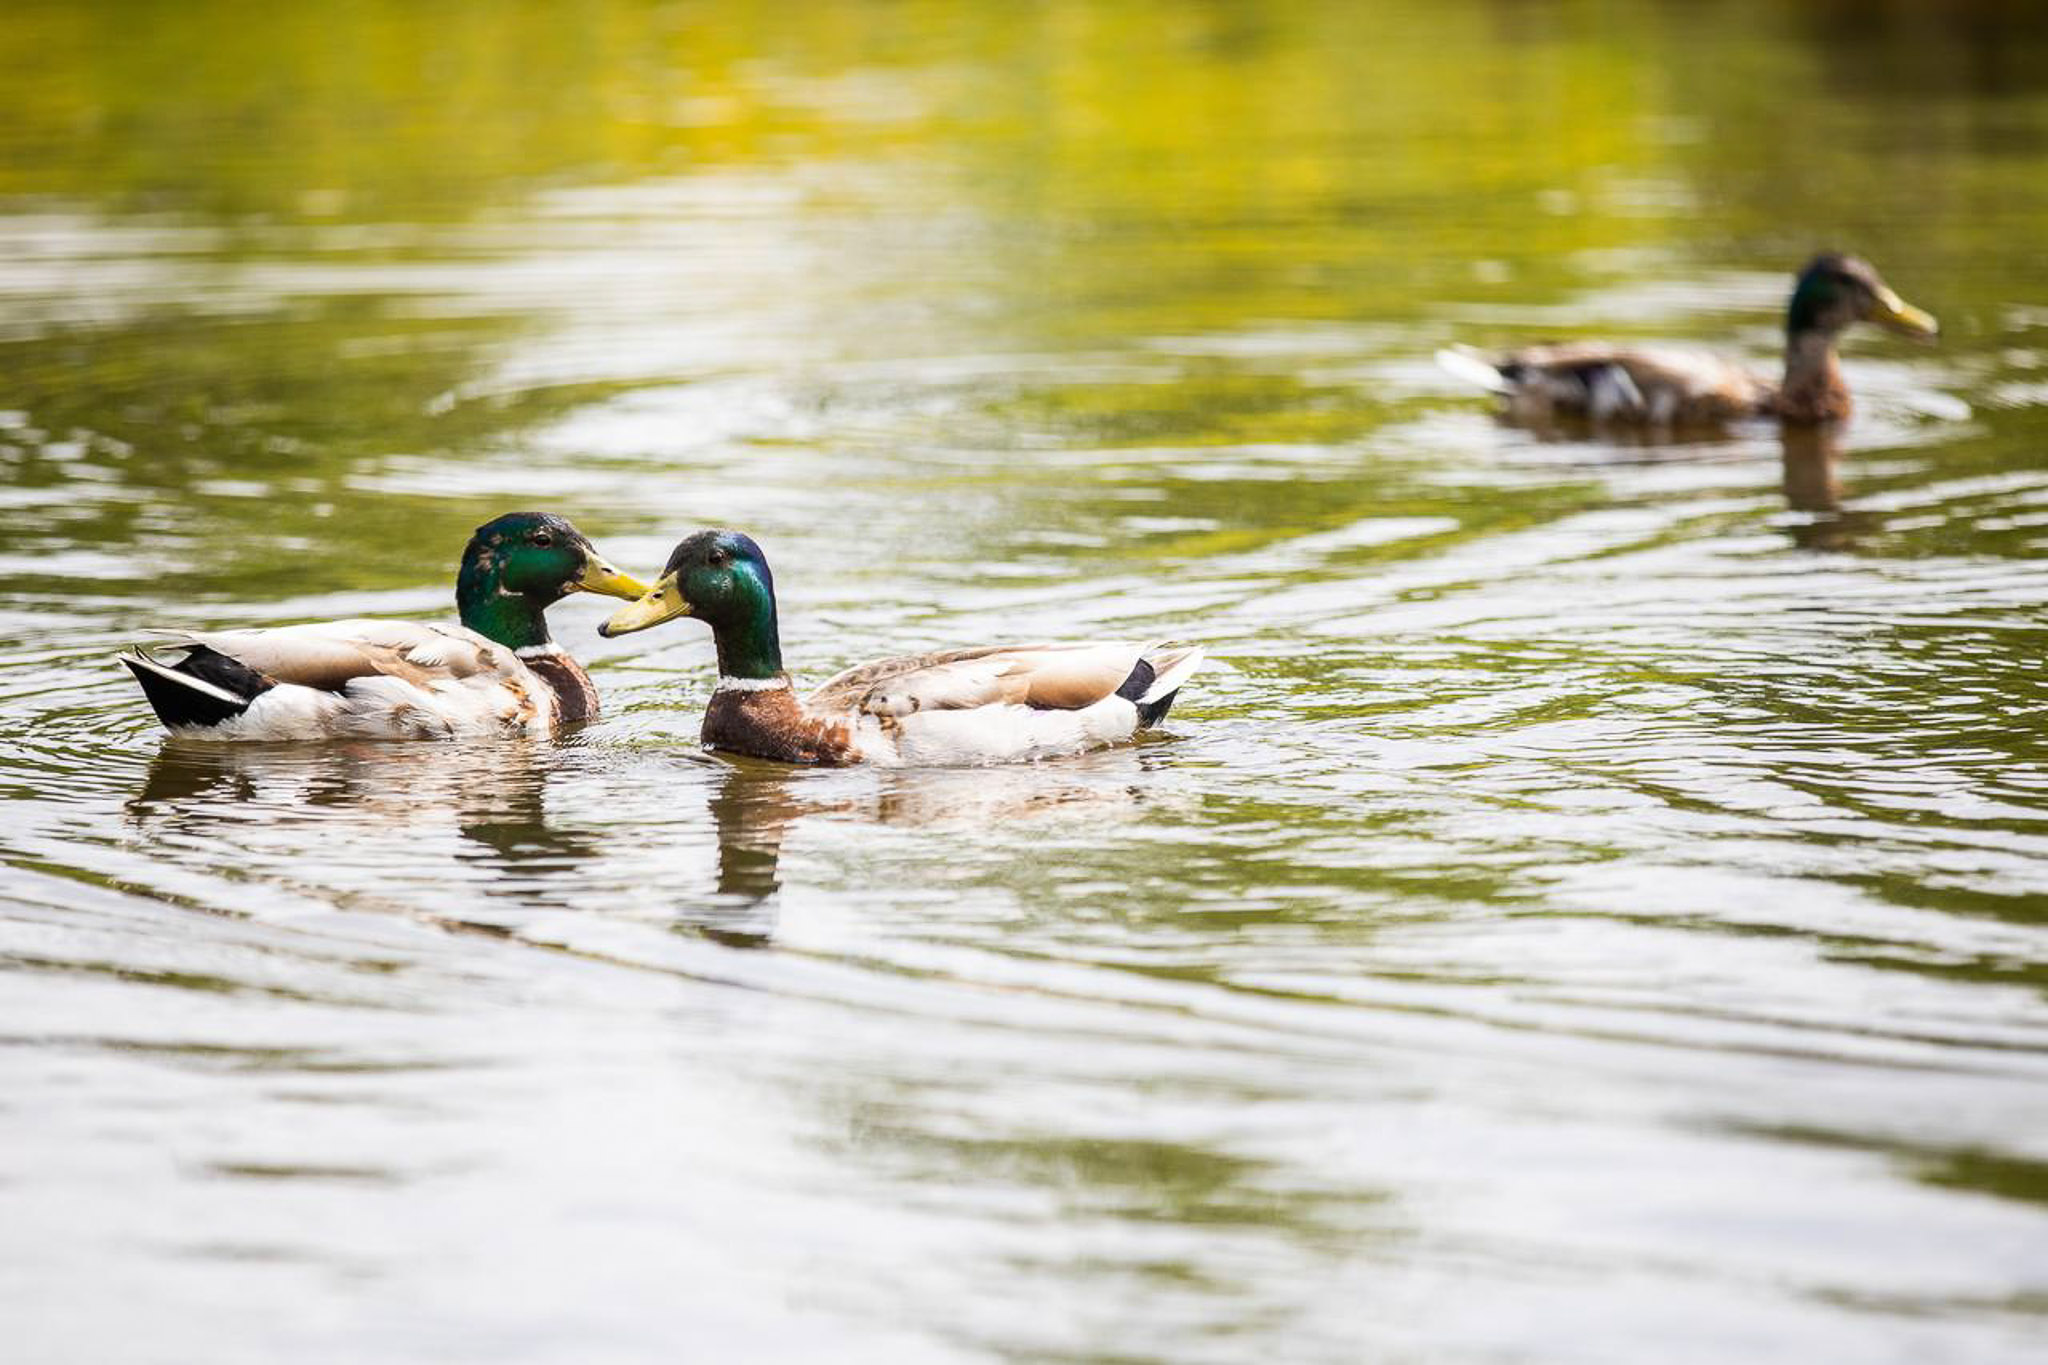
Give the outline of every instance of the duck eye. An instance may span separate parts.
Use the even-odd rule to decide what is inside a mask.
[[[709,557],[709,563],[714,567],[724,567],[729,561],[729,556],[722,550],[712,551]]]
[[[550,532],[543,530],[534,532],[532,539],[532,544],[543,548],[550,547],[553,543],[553,538]]]

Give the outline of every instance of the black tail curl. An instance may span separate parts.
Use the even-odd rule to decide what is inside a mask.
[[[203,728],[218,725],[246,712],[253,700],[276,685],[274,680],[225,654],[202,645],[195,645],[181,662],[168,668],[142,653],[119,656],[137,680],[160,721],[170,728]]]
[[[1157,678],[1157,670],[1148,660],[1140,658],[1115,694],[1132,702],[1137,710],[1140,728],[1156,724],[1164,718],[1178,694],[1178,688],[1148,703],[1142,700]]]

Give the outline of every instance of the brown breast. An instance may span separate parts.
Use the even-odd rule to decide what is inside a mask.
[[[556,724],[565,725],[595,718],[600,712],[599,699],[595,687],[582,667],[566,653],[550,652],[525,657],[524,661],[554,692],[557,703]]]
[[[1776,401],[1776,412],[1781,419],[1789,422],[1811,424],[1840,421],[1848,417],[1852,409],[1850,393],[1838,372],[1831,372],[1798,382],[1789,382]]]
[[[706,709],[701,735],[704,743],[719,750],[788,762],[841,767],[858,763],[862,759],[845,722],[819,719],[808,714],[789,687],[759,691],[715,691]]]
[[[1827,338],[1796,339],[1788,349],[1788,361],[1784,382],[1775,402],[1775,411],[1782,420],[1795,423],[1815,423],[1840,420],[1848,417],[1852,406],[1850,394],[1832,347]]]

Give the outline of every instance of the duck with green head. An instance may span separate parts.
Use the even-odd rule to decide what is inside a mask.
[[[568,520],[546,513],[512,513],[478,527],[465,550],[456,579],[460,627],[415,622],[357,619],[248,630],[172,633],[172,647],[186,650],[171,664],[142,649],[121,655],[159,717],[174,733],[225,740],[288,740],[342,738],[447,738],[484,735],[543,735],[598,714],[598,696],[585,671],[551,639],[546,609],[574,591],[631,599],[644,595],[644,586],[612,567]]]
[[[1160,721],[1204,655],[1199,648],[1167,642],[1100,641],[993,646],[883,659],[847,669],[801,697],[783,667],[773,578],[762,550],[750,537],[735,531],[709,529],[679,543],[652,591],[609,617],[599,631],[614,637],[688,615],[711,627],[718,663],[718,679],[703,720],[702,739],[711,748],[781,761],[823,765],[927,766],[977,764],[1044,758],[1117,743]]]
[[[1690,351],[1586,341],[1531,347],[1491,359],[1459,346],[1437,353],[1443,368],[1503,397],[1511,419],[1537,425],[1565,417],[1599,424],[1656,428],[1713,426],[1748,417],[1774,417],[1793,425],[1846,419],[1853,404],[1835,352],[1840,335],[1856,322],[1870,322],[1904,335],[1930,339],[1939,332],[1935,318],[1901,299],[1866,260],[1831,252],[1818,255],[1796,278],[1788,310],[1783,374],[1776,383],[1719,357]]]

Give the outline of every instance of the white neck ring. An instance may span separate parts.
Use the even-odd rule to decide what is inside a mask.
[[[741,678],[720,675],[714,692],[737,692],[744,693],[791,689],[791,681],[785,676],[770,678]]]

